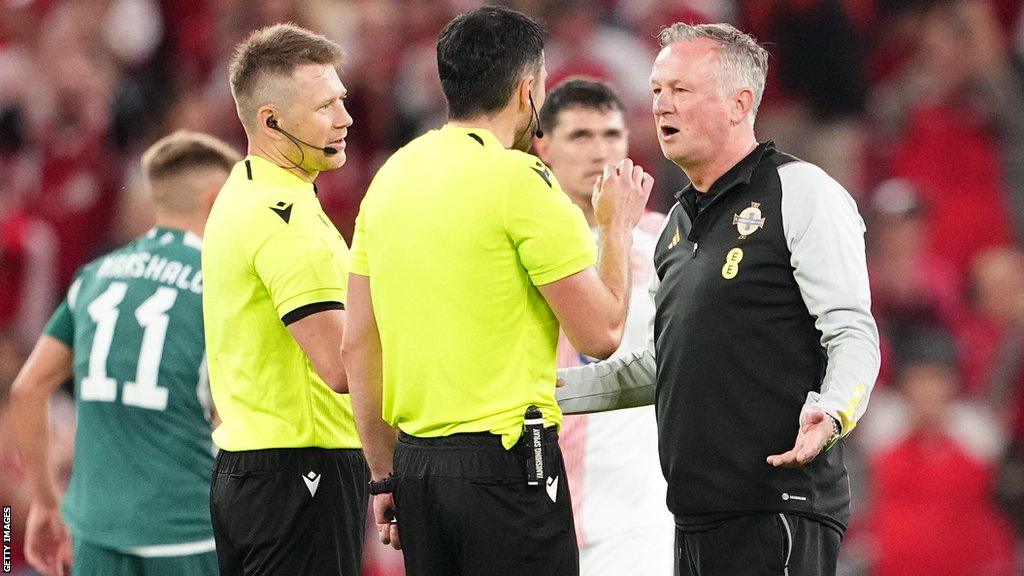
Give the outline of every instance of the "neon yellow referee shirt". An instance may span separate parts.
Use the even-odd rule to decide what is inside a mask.
[[[349,396],[333,392],[318,375],[305,353],[287,330],[287,324],[317,311],[343,308],[347,291],[348,249],[341,235],[323,212],[312,184],[261,157],[249,156],[235,166],[217,198],[205,229],[202,256],[204,280],[203,307],[211,391],[221,422],[212,435],[219,448],[231,451],[292,447],[360,448]]]
[[[584,216],[561,189],[552,172],[534,156],[505,148],[490,131],[446,125],[414,140],[394,154],[377,173],[363,201],[356,224],[351,261],[351,272],[369,277],[383,356],[383,420],[416,437],[435,437],[467,432],[489,432],[501,435],[507,449],[517,442],[528,405],[540,406],[547,423],[559,425],[562,417],[554,397],[558,322],[537,288],[583,270],[595,263],[595,245]]]

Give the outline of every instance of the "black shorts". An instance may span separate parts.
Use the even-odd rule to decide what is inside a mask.
[[[526,485],[527,450],[522,442],[506,452],[499,436],[488,434],[458,434],[446,437],[425,439],[401,434],[395,453],[395,473],[398,478],[395,499],[407,576],[576,576],[580,572],[570,496],[556,434],[550,430],[546,435],[544,450],[547,483],[536,486]]]
[[[740,574],[747,576],[775,575],[784,576],[827,576],[836,574],[839,549],[842,537],[841,533],[828,524],[806,517],[786,513],[762,514],[733,517],[708,525],[707,529],[697,531],[676,529],[677,576],[712,576]]]
[[[368,470],[361,451],[356,449],[286,448],[236,452],[221,451],[217,457],[211,487],[211,513],[221,576],[293,576],[300,575],[337,576],[358,576],[360,572],[364,524],[368,501]]]

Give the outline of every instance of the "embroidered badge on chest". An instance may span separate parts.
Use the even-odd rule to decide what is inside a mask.
[[[751,202],[751,206],[745,209],[738,214],[735,214],[732,222],[737,228],[740,235],[738,239],[742,240],[752,234],[765,225],[766,219],[762,214],[760,208],[760,203],[755,202]]]
[[[744,256],[742,248],[736,247],[728,252],[723,266],[721,272],[724,279],[730,280],[736,277],[740,270],[739,265]]]

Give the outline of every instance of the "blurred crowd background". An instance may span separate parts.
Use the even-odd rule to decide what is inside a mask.
[[[867,414],[848,442],[855,514],[844,544],[842,575],[1024,575],[1024,159],[1024,0],[512,0],[506,3],[542,20],[548,28],[549,89],[566,76],[582,74],[607,80],[619,91],[628,109],[632,156],[658,178],[649,208],[666,212],[685,177],[661,157],[654,129],[647,81],[660,27],[675,21],[730,21],[764,42],[772,55],[767,89],[757,123],[758,137],[823,167],[850,191],[866,221],[874,309],[883,337],[883,369]],[[359,201],[377,167],[397,147],[444,121],[445,108],[436,76],[435,36],[452,15],[480,4],[474,0],[0,0],[0,501],[14,507],[15,567],[25,571],[18,542],[27,508],[24,480],[4,411],[10,383],[79,265],[149,229],[151,218],[137,164],[143,148],[177,127],[211,132],[244,150],[244,136],[231,100],[225,67],[233,45],[258,26],[294,20],[339,42],[348,54],[341,75],[355,124],[349,131],[346,166],[317,180],[322,204],[349,240]],[[58,401],[54,419],[55,464],[64,478],[69,472],[74,413],[70,397]],[[396,553],[369,545],[366,575],[397,574]]]

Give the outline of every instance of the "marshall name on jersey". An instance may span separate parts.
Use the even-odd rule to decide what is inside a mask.
[[[102,259],[99,269],[96,273],[96,278],[127,279],[142,279],[160,283],[183,290],[188,290],[196,294],[202,294],[202,273],[200,267],[145,252],[125,254],[112,254]]]

